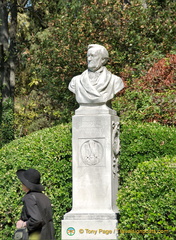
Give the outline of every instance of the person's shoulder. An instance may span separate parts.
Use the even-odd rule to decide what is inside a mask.
[[[41,192],[39,192],[31,191],[27,193],[23,198],[24,200],[29,199],[35,199],[39,197],[45,197],[45,194]]]
[[[33,196],[33,192],[29,192],[27,193],[26,193],[24,197],[22,199],[23,202],[28,202],[32,200],[33,202],[35,200]]]
[[[47,196],[42,192],[30,192],[28,199],[32,200],[33,202],[33,200],[37,202],[43,202],[41,201],[46,202],[50,201],[49,197]]]

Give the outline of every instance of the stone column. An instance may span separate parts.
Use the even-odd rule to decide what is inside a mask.
[[[118,211],[116,204],[118,184],[117,170],[117,162],[119,150],[119,119],[113,110],[103,106],[95,106],[90,108],[88,107],[78,109],[72,120],[72,157],[73,195],[72,210],[64,215],[64,219],[62,222],[62,240],[85,240],[96,239],[101,240],[106,239],[113,240],[117,239],[117,215]]]

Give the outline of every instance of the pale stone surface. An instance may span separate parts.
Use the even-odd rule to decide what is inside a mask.
[[[116,204],[118,186],[117,163],[119,148],[119,119],[117,116],[109,114],[90,115],[84,114],[86,115],[77,115],[73,116],[72,123],[73,126],[72,131],[73,135],[72,138],[73,166],[72,173],[73,177],[72,210],[65,215],[62,224],[62,229],[63,233],[62,240],[71,239],[70,236],[64,235],[65,231],[70,227],[78,229],[100,229],[109,230],[113,231],[109,235],[103,234],[92,235],[88,234],[79,234],[79,238],[77,237],[72,239],[109,239],[113,240],[117,239],[117,233],[113,232],[117,224],[117,216],[118,210]]]
[[[116,115],[116,111],[110,108],[105,104],[80,104],[80,107],[75,111],[75,115],[91,115],[89,116],[93,115],[106,114]]]
[[[113,98],[115,94],[119,92],[124,86],[122,79],[108,71],[104,65],[106,64],[109,57],[107,50],[103,46],[96,44],[92,44],[88,46],[87,58],[88,66],[88,70],[84,71],[81,75],[75,76],[71,81],[69,85],[69,90],[73,92],[76,96],[76,99],[79,104],[90,104],[103,103],[105,104]]]
[[[117,216],[118,210],[116,204],[118,185],[118,170],[117,163],[120,145],[119,142],[119,119],[116,115],[116,112],[110,108],[110,101],[118,91],[119,92],[124,86],[122,79],[114,75],[107,70],[105,66],[109,56],[107,50],[102,46],[95,44],[88,45],[87,59],[88,63],[88,69],[80,75],[73,78],[69,85],[69,90],[76,94],[76,99],[80,106],[76,111],[72,119],[72,191],[72,210],[64,215],[64,220],[62,220],[62,240],[66,240],[70,239],[77,240],[101,240],[105,239],[112,240],[117,240]]]
[[[113,176],[112,171],[116,171],[113,167],[113,158],[114,154],[112,150],[112,146],[114,141],[116,141],[112,138],[113,128],[113,124],[115,123],[118,125],[119,120],[117,116],[105,115],[85,115],[79,116],[75,115],[72,120],[73,130],[72,142],[73,160],[73,198],[72,211],[76,213],[113,213],[113,211],[117,212],[116,203],[113,197],[113,193],[117,193],[117,185],[118,181],[116,172]],[[118,149],[117,148],[116,153],[117,156]]]

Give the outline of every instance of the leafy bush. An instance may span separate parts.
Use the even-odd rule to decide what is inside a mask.
[[[112,103],[114,108],[118,113],[121,117],[122,120],[128,120],[148,122],[158,122],[164,125],[176,125],[175,104],[175,93],[176,67],[176,54],[167,54],[164,58],[159,59],[145,74],[145,70],[143,76],[135,79],[135,70],[128,67],[119,75],[125,80],[126,87],[121,93],[120,91],[120,96],[114,99]],[[131,83],[129,80],[131,77]]]
[[[176,127],[163,126],[157,123],[142,123],[128,122],[128,124],[123,123],[121,127],[121,153],[119,163],[120,175],[120,179],[121,185],[132,172],[138,165],[140,163],[154,159],[158,157],[163,157],[168,155],[172,157],[175,155],[176,135]]]
[[[42,130],[34,133],[26,137],[16,140],[5,146],[0,150],[0,157],[1,165],[0,174],[1,178],[0,185],[0,203],[1,201],[0,210],[0,239],[4,240],[8,240],[12,239],[12,234],[15,229],[15,222],[20,218],[21,204],[22,204],[21,199],[24,194],[21,190],[20,183],[16,175],[16,170],[22,168],[26,169],[30,167],[36,168],[41,172],[43,185],[46,187],[46,193],[52,201],[54,214],[54,220],[56,231],[56,239],[60,239],[60,222],[64,214],[70,210],[71,206],[71,136],[70,125],[61,125],[56,127]]]
[[[56,121],[54,120],[59,118],[61,114],[59,110],[53,110],[54,102],[51,102],[51,99],[47,96],[49,95],[45,94],[39,90],[39,91],[32,90],[28,96],[24,96],[20,98],[17,97],[15,101],[16,102],[15,113],[15,129],[16,137],[19,137],[27,135],[31,133],[32,132],[37,131],[44,128],[53,126],[55,122]]]
[[[21,199],[24,193],[21,190],[20,183],[15,174],[16,170],[22,168],[26,169],[30,167],[36,168],[41,172],[43,185],[46,186],[46,193],[52,201],[54,213],[54,220],[56,232],[56,239],[59,240],[60,236],[61,220],[64,214],[70,210],[72,194],[71,185],[72,184],[71,177],[71,124],[59,125],[55,127],[41,130],[24,137],[11,142],[0,150],[0,157],[1,165],[0,174],[1,178],[0,185],[0,239],[5,240],[10,240],[13,232],[15,229],[15,222],[20,218],[21,204],[22,204]],[[144,161],[148,161],[157,157],[168,155],[173,156],[174,154],[175,129],[171,127],[164,127],[158,124],[145,124],[129,122],[124,122],[121,127],[121,145],[120,168],[121,184],[128,179],[133,170],[137,168],[139,163]],[[125,216],[124,218],[123,222],[125,223]]]
[[[140,163],[136,169],[132,174],[126,181],[124,185],[118,193],[118,197],[117,204],[120,209],[120,222],[118,226],[119,231],[120,235],[119,239],[122,240],[132,239],[135,240],[151,239],[158,240],[162,239],[167,240],[174,240],[176,237],[176,216],[175,199],[176,173],[175,169],[176,165],[176,157],[165,157],[163,158],[157,159]]]
[[[7,99],[7,100],[3,102],[2,107],[1,105],[2,109],[0,110],[0,114],[2,114],[2,116],[0,116],[0,148],[5,144],[9,143],[10,141],[14,140],[14,120],[13,105],[13,101],[12,103],[11,99]]]
[[[166,1],[146,1],[147,8],[142,7],[141,0],[132,1],[124,6],[124,1],[108,0],[90,1],[60,1],[56,3],[44,0],[41,5],[37,1],[33,2],[33,7],[37,13],[41,12],[41,23],[45,23],[45,27],[41,27],[37,25],[38,19],[29,21],[28,33],[23,34],[24,38],[19,39],[20,57],[20,66],[16,83],[16,94],[21,101],[27,96],[29,96],[30,101],[26,108],[26,111],[21,113],[16,107],[16,125],[21,124],[21,118],[25,121],[24,126],[29,132],[39,129],[49,122],[45,121],[46,114],[50,122],[50,126],[69,121],[73,111],[76,107],[75,97],[67,88],[72,77],[83,72],[87,68],[86,59],[86,53],[88,44],[93,43],[103,44],[109,50],[110,58],[107,68],[115,74],[124,77],[125,82],[129,89],[128,96],[120,98],[122,116],[126,119],[130,117],[133,120],[153,121],[152,114],[154,110],[154,119],[158,119],[157,116],[162,116],[162,103],[150,97],[152,92],[145,92],[147,100],[148,106],[142,101],[142,96],[138,95],[139,101],[144,105],[139,107],[130,113],[131,106],[135,108],[133,98],[131,99],[129,93],[134,91],[134,95],[139,89],[134,88],[136,79],[141,79],[141,84],[145,83],[149,76],[142,80],[141,76],[145,75],[152,65],[160,59],[169,58],[169,53],[175,54],[175,12],[176,2],[171,0],[161,6],[161,3]],[[33,88],[43,96],[35,107],[35,111],[36,117],[32,119],[28,116],[34,112],[29,103],[34,101],[30,92]],[[174,62],[173,70],[169,67],[164,66],[166,62],[162,60],[160,64],[166,70],[170,69],[174,80]],[[167,123],[167,117],[172,111],[164,111],[164,121],[161,120],[158,122]],[[159,76],[156,76],[158,64],[155,68],[153,76],[159,80]],[[47,108],[41,104],[47,97]],[[168,123],[172,125],[172,120],[169,119]],[[124,98],[128,105],[124,106]],[[42,125],[38,118],[43,120]],[[22,128],[20,125],[17,129],[17,131]],[[172,62],[166,60],[167,64]],[[124,108],[129,111],[123,111]],[[139,108],[140,114],[137,113]]]
[[[148,90],[143,90],[140,88],[135,87],[137,88],[136,89],[132,91],[130,89],[126,89],[125,93],[119,97],[115,98],[112,103],[114,110],[116,110],[122,121],[126,121],[131,120],[131,121],[152,122],[157,122],[162,124],[165,125],[171,126],[176,125],[175,110],[175,90],[168,90],[161,93],[154,93]]]

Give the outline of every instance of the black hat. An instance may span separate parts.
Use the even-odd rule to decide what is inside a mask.
[[[32,191],[36,191],[40,192],[44,190],[44,188],[40,183],[40,175],[39,171],[35,170],[37,169],[30,168],[27,170],[21,169],[16,172],[17,175],[21,182],[28,188]]]

